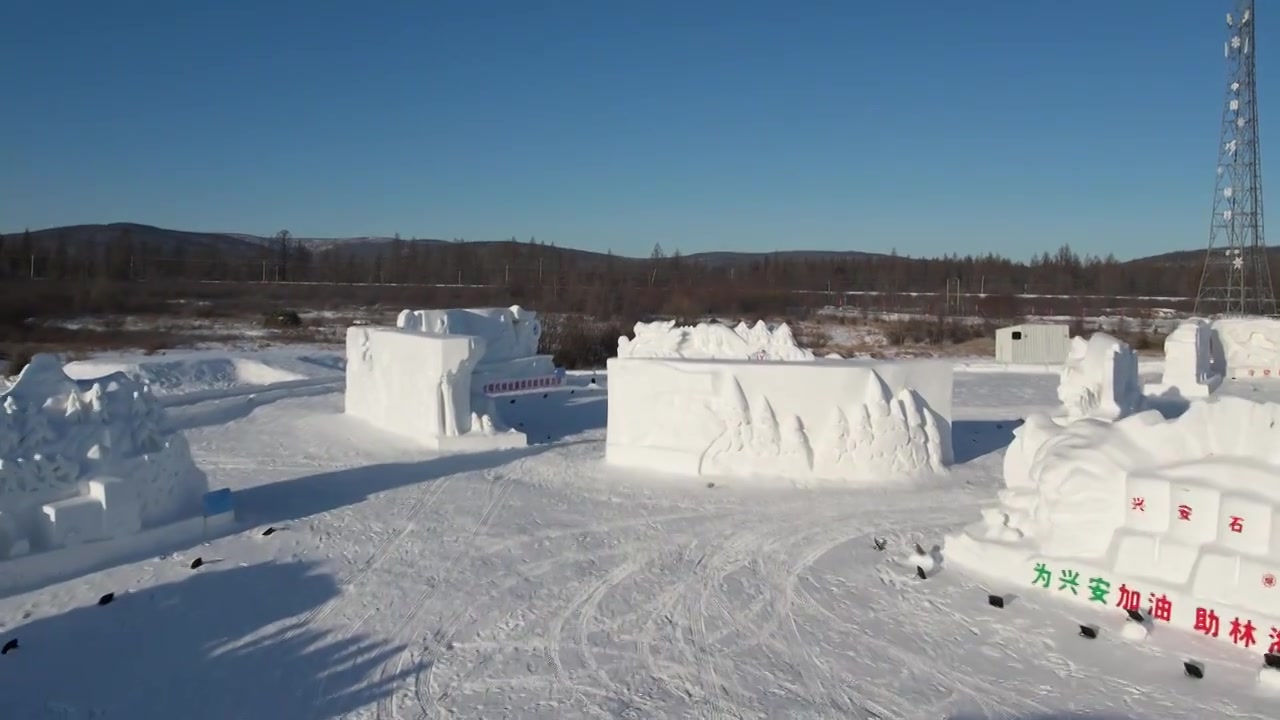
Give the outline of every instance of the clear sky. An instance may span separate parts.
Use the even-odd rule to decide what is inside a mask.
[[[993,251],[1021,258],[1068,243],[1080,251],[1129,257],[1206,245],[1225,77],[1222,48],[1227,0],[924,0],[915,3],[868,0],[373,0],[166,0],[7,0],[0,4],[0,229],[10,232],[66,224],[129,221],[183,229],[270,234],[285,227],[298,236],[391,235],[492,240],[514,237],[645,256],[655,243],[687,253],[707,250],[852,249],[920,255]],[[1263,6],[1258,29],[1263,156],[1280,156],[1280,17]],[[1280,164],[1263,184],[1280,223]]]

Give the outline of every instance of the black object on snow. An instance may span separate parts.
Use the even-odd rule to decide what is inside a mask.
[[[881,551],[885,550],[887,546],[887,539],[881,538],[873,539],[873,543],[876,550]]]
[[[190,564],[190,569],[195,570],[202,566],[205,563],[201,557],[196,557]]]
[[[1187,661],[1183,663],[1185,674],[1195,679],[1203,679],[1204,675],[1204,668],[1203,664],[1197,661]]]
[[[1266,653],[1264,656],[1264,665],[1269,668],[1276,669],[1280,669],[1280,653]]]
[[[914,546],[917,555],[923,556],[927,555],[927,554],[923,547],[917,542]]]
[[[916,573],[918,578],[922,580],[928,579],[928,576],[925,570],[920,566],[916,566]]]
[[[6,642],[2,648],[0,648],[0,655],[8,654],[9,652],[19,648],[19,644],[17,638],[13,638]]]
[[[1002,609],[1004,608],[1006,603],[1004,598],[1005,597],[993,594],[988,594],[988,601],[991,606]]]
[[[1098,630],[1097,626],[1091,625],[1079,625],[1079,635],[1088,639],[1096,639],[1098,636]]]
[[[262,532],[262,536],[269,536],[275,533],[277,530],[273,525]]]
[[[1131,609],[1126,611],[1129,620],[1141,624],[1145,622],[1145,618],[1140,610]]]
[[[99,598],[97,604],[101,606],[106,605],[110,603],[114,600],[114,592],[109,592]]]

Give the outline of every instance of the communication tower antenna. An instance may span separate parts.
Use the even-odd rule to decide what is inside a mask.
[[[1196,315],[1276,315],[1277,307],[1267,255],[1264,232],[1255,66],[1254,0],[1235,0],[1235,12],[1226,14],[1227,40],[1223,43],[1228,73],[1208,248],[1194,310]]]

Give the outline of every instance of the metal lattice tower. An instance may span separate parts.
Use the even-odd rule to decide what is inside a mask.
[[[1254,0],[1236,0],[1236,10],[1226,16],[1227,38],[1224,47],[1228,72],[1209,244],[1194,311],[1198,315],[1276,315],[1277,309],[1264,237],[1255,63]]]

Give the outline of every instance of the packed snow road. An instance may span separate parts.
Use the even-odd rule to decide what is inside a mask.
[[[989,588],[1022,595],[1003,611],[989,606],[981,582],[948,569],[933,550],[944,534],[974,520],[999,483],[1000,451],[1027,410],[1054,405],[1052,378],[1030,375],[958,374],[955,443],[959,464],[949,476],[893,488],[791,489],[701,483],[619,473],[602,466],[605,393],[592,389],[524,398],[506,410],[540,444],[521,451],[425,460],[410,446],[359,427],[341,416],[342,395],[305,382],[248,402],[234,393],[170,407],[213,484],[236,487],[240,514],[253,528],[200,547],[128,564],[0,601],[0,633],[21,637],[21,649],[0,659],[4,717],[365,718],[1031,718],[1087,709],[1107,718],[1274,718],[1273,702],[1253,685],[1255,659],[1175,633],[1137,645],[1109,633],[1122,619],[1092,617],[1023,588]],[[1182,655],[1194,651],[1214,669],[1199,683],[1180,676]],[[1077,638],[1076,623],[1086,620],[1104,625],[1102,640]],[[120,598],[104,608],[93,604],[107,590]],[[188,568],[195,555],[207,563],[196,572]]]

